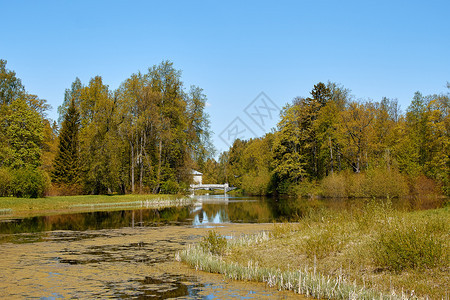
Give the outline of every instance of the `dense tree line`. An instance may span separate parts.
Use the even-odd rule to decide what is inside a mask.
[[[312,89],[310,97],[297,97],[282,110],[277,129],[261,138],[244,141],[236,140],[229,150],[221,154],[219,162],[211,161],[204,165],[205,181],[226,181],[250,193],[257,194],[283,193],[305,195],[344,196],[399,196],[412,193],[420,193],[425,186],[434,185],[446,194],[450,195],[450,119],[449,94],[423,96],[417,91],[406,113],[402,113],[396,100],[385,98],[378,102],[368,101],[354,101],[349,90],[334,83],[319,83]]]
[[[31,196],[42,196],[45,190],[53,194],[68,194],[85,193],[90,194],[113,193],[177,193],[186,189],[191,179],[190,170],[210,157],[213,150],[210,140],[209,118],[204,110],[206,98],[201,88],[192,85],[188,91],[184,89],[180,71],[176,70],[171,62],[165,61],[148,69],[146,74],[137,73],[132,75],[122,83],[118,89],[111,91],[100,76],[93,77],[86,86],[77,78],[65,93],[64,100],[58,110],[60,114],[60,129],[55,123],[51,126],[44,113],[49,107],[45,101],[27,93],[13,71],[6,69],[6,61],[0,60],[0,71],[0,142],[0,178],[2,195]],[[30,194],[15,191],[19,179],[39,185],[37,192]]]
[[[399,196],[412,193],[421,193],[425,189],[440,188],[443,193],[450,195],[450,138],[449,93],[423,96],[418,91],[404,114],[395,99],[384,98],[379,101],[356,101],[347,89],[334,83],[319,83],[314,86],[309,97],[297,97],[283,108],[277,128],[263,137],[249,140],[236,140],[230,149],[220,154],[218,161],[212,158],[213,150],[210,140],[209,117],[205,112],[206,97],[201,88],[193,86],[186,90],[181,79],[181,72],[167,61],[149,68],[147,73],[132,74],[115,90],[111,90],[98,75],[85,84],[77,78],[65,93],[64,101],[58,109],[60,116],[58,123],[49,121],[45,113],[50,107],[45,100],[28,93],[15,72],[7,69],[5,60],[0,60],[0,195],[34,197],[51,194],[152,193],[176,193],[186,190],[191,179],[190,173],[193,168],[203,172],[205,183],[227,182],[252,194],[285,194],[339,196]]]

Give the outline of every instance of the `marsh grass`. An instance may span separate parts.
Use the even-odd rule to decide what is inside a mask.
[[[398,273],[404,270],[420,270],[433,268],[448,264],[448,240],[449,236],[447,230],[448,223],[444,223],[445,220],[440,218],[429,218],[422,220],[414,220],[411,218],[397,218],[390,221],[383,230],[379,230],[374,234],[373,249],[374,260],[377,265]]]
[[[207,236],[203,237],[202,241],[200,242],[200,246],[204,252],[209,253],[212,255],[223,255],[226,253],[227,247],[227,243],[226,238],[220,235],[216,232],[214,230],[210,230],[212,231],[209,231]]]
[[[209,272],[222,274],[226,277],[235,280],[254,281],[265,282],[271,287],[275,287],[280,290],[290,290],[297,293],[317,298],[340,299],[372,299],[376,298],[387,299],[392,299],[395,294],[387,295],[383,295],[377,292],[348,281],[342,275],[335,278],[318,273],[315,268],[310,272],[306,266],[304,270],[284,270],[267,267],[260,267],[258,263],[251,260],[245,266],[235,262],[229,262],[222,259],[223,251],[214,255],[210,248],[203,245],[206,240],[216,240],[212,243],[216,245],[217,233],[209,231],[208,237],[205,237],[202,243],[195,245],[189,245],[188,248],[176,254],[176,260],[185,262],[199,270]],[[253,236],[244,236],[230,242],[230,248],[245,244],[253,246],[268,240],[269,235],[264,234]],[[223,245],[223,249],[227,247]]]
[[[413,212],[404,212],[393,210],[390,201],[379,202],[374,200],[368,202],[364,207],[345,212],[321,210],[311,211],[297,223],[275,224],[271,232],[264,232],[256,236],[245,236],[227,240],[226,251],[220,255],[213,255],[197,245],[193,245],[178,254],[179,259],[200,270],[219,273],[233,279],[262,281],[279,288],[292,290],[318,298],[359,298],[363,299],[384,298],[426,298],[439,299],[448,297],[449,269],[449,246],[450,236],[449,227],[450,221],[448,207],[434,210]]]

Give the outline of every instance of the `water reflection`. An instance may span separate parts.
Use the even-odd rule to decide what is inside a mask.
[[[169,225],[181,225],[186,223],[190,215],[190,207],[172,207],[161,209],[145,209],[133,210],[111,211],[101,211],[58,215],[46,216],[39,216],[20,219],[0,220],[0,242],[27,243],[45,240],[48,232],[72,231],[77,232],[90,230],[109,229],[114,229],[128,227],[139,227],[148,226],[155,227]]]
[[[196,196],[197,201],[195,205],[183,207],[173,207],[161,209],[147,209],[112,211],[103,211],[33,217],[21,219],[0,220],[0,242],[9,239],[3,235],[22,233],[35,233],[55,231],[80,231],[104,229],[114,229],[126,227],[139,227],[148,226],[155,227],[169,225],[184,225],[205,226],[228,223],[262,223],[286,221],[295,221],[307,214],[312,210],[325,208],[350,211],[356,209],[360,209],[373,199],[328,199],[324,200],[310,199],[277,198],[253,197],[234,197],[227,195]],[[421,198],[404,198],[391,200],[394,208],[405,210],[415,210],[442,207],[445,199],[435,198],[431,199]],[[31,237],[30,242],[37,241]],[[375,201],[387,201],[384,199]]]
[[[235,197],[219,195],[214,195],[210,196],[201,196],[197,197],[198,203],[190,209],[193,216],[193,220],[192,224],[195,226],[206,226],[209,224],[232,223],[266,223],[282,221],[297,220],[303,216],[307,211],[313,207],[318,207],[323,206],[323,203],[315,202],[308,200],[296,200],[285,198],[274,199],[262,197]]]
[[[202,196],[196,196],[197,204],[191,208],[192,225],[197,226],[207,226],[212,224],[229,223],[259,223],[292,221],[296,221],[308,214],[312,211],[320,209],[327,209],[347,211],[360,210],[371,201],[384,202],[389,202],[392,208],[406,211],[436,208],[443,206],[445,199],[435,198],[423,198],[379,199],[349,199],[345,198],[319,199],[268,198],[264,197],[234,197],[226,195],[206,195]]]

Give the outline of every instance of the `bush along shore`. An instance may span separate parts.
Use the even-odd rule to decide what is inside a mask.
[[[401,212],[393,210],[389,202],[383,204],[371,202],[364,209],[348,212],[335,212],[328,210],[312,211],[297,223],[275,224],[273,230],[255,235],[232,238],[223,237],[212,231],[198,244],[191,245],[176,254],[176,259],[184,262],[198,270],[223,274],[230,279],[266,282],[269,286],[293,291],[297,293],[317,298],[342,299],[416,299],[424,298],[439,299],[448,299],[450,234],[448,226],[450,222],[448,207],[435,210],[415,212]]]

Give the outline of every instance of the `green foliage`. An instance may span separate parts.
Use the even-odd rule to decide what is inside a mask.
[[[220,176],[221,172],[223,175],[224,171],[220,169],[220,166],[218,162],[213,158],[208,158],[204,163],[200,162],[199,164],[198,162],[199,168],[203,174],[202,181],[204,184],[223,183],[225,182],[224,178]]]
[[[137,73],[132,75],[115,91],[111,91],[100,76],[93,77],[85,87],[78,78],[66,92],[64,104],[58,109],[64,120],[59,139],[66,144],[60,147],[69,149],[66,154],[57,156],[55,163],[54,181],[58,183],[80,182],[86,194],[151,192],[156,193],[166,192],[176,193],[185,189],[190,179],[189,173],[196,163],[203,163],[212,153],[209,128],[209,117],[205,112],[206,98],[201,88],[192,86],[189,92],[184,92],[181,77],[181,71],[175,69],[169,60],[149,68],[146,74]],[[68,115],[75,115],[69,111],[73,103],[79,113],[79,124],[78,143],[76,142],[75,125],[64,126]],[[79,172],[75,171],[77,150],[79,157]],[[72,161],[72,164],[63,163],[66,158]],[[64,127],[73,128],[66,131]]]
[[[47,175],[43,172],[38,169],[23,168],[23,169],[14,170],[11,183],[12,188],[12,193],[15,197],[24,198],[34,198],[43,197],[47,188],[49,184],[49,179]]]
[[[210,253],[213,255],[224,255],[226,252],[227,246],[227,242],[226,238],[222,236],[215,231],[213,230],[209,230],[207,236],[203,237],[202,241],[200,242],[200,246],[205,252]]]
[[[0,107],[9,105],[15,100],[19,98],[23,98],[25,94],[25,89],[22,84],[20,79],[16,77],[16,72],[6,69],[7,60],[0,59]]]
[[[274,157],[272,162],[274,172],[279,180],[291,183],[299,182],[306,174],[305,165],[306,164],[304,156],[302,152],[302,141],[303,133],[300,124],[302,121],[301,113],[303,112],[302,107],[303,105],[298,104],[293,106],[288,106],[283,110],[281,120],[278,125],[279,131],[275,138],[273,148]],[[300,104],[304,102],[304,99],[299,99]]]
[[[59,140],[57,152],[54,162],[52,176],[54,182],[66,184],[76,184],[80,179],[80,172],[78,155],[79,149],[78,145],[79,117],[78,111],[76,109],[74,100],[72,100],[63,121],[59,137]]]
[[[219,169],[227,170],[227,178],[230,183],[251,193],[276,193],[305,195],[322,195],[328,197],[401,197],[418,189],[411,183],[409,188],[407,184],[424,175],[438,183],[443,193],[448,195],[450,191],[450,110],[449,94],[424,96],[417,92],[405,115],[402,115],[397,100],[384,97],[380,102],[362,102],[352,101],[349,91],[333,83],[318,83],[313,89],[309,98],[297,97],[282,110],[277,131],[264,138],[245,141],[237,140],[230,149],[221,156],[223,160],[219,164]],[[259,158],[269,162],[268,166],[260,163]],[[311,183],[321,181],[320,187]]]
[[[375,263],[379,266],[393,271],[398,272],[408,269],[421,269],[439,266],[442,261],[448,258],[448,244],[446,248],[444,241],[435,234],[442,230],[442,222],[436,222],[436,219],[430,222],[424,221],[417,221],[412,223],[403,221],[388,224],[385,228],[376,235],[373,245],[374,257]]]
[[[11,188],[12,176],[9,170],[5,168],[0,168],[0,196],[2,197],[6,197],[10,195],[11,193]]]
[[[265,195],[269,194],[270,183],[271,181],[271,176],[268,171],[264,172],[260,172],[256,175],[255,175],[251,173],[243,175],[242,184],[242,189],[247,193],[251,195]]]
[[[181,187],[180,186],[176,181],[170,179],[168,180],[163,182],[161,186],[161,193],[166,194],[177,194],[181,191]]]
[[[6,60],[0,60],[0,167],[16,169],[41,167],[48,172],[53,167],[52,177],[55,183],[62,184],[81,183],[84,192],[92,194],[178,191],[189,183],[191,168],[200,169],[205,175],[205,183],[227,182],[251,194],[288,193],[345,197],[400,197],[407,194],[406,183],[425,176],[436,182],[444,194],[450,195],[450,109],[449,94],[423,96],[418,91],[403,116],[396,101],[385,97],[378,102],[363,102],[353,101],[350,91],[332,82],[315,84],[309,97],[297,97],[282,110],[277,130],[263,137],[246,141],[236,140],[229,150],[221,154],[218,163],[213,158],[209,117],[205,110],[207,99],[200,87],[192,86],[187,92],[183,87],[180,70],[176,70],[171,62],[165,61],[148,69],[146,74],[133,74],[115,91],[109,89],[100,76],[93,77],[85,87],[78,78],[66,92],[64,102],[58,109],[60,116],[59,148],[56,152],[56,125],[51,125],[44,114],[49,107],[46,101],[26,92],[15,72],[6,69]],[[411,183],[409,191],[418,190]]]
[[[36,95],[32,95],[27,93],[19,78],[17,78],[15,72],[6,69],[6,60],[0,60],[0,167],[6,167],[15,169],[22,168],[35,168],[41,165],[41,157],[43,145],[43,123],[49,122],[45,118],[45,111],[50,107],[44,99],[39,99]]]
[[[289,187],[290,191],[289,193],[293,195],[295,195],[299,197],[308,197],[312,198],[321,194],[321,188],[319,184],[315,181],[311,181],[306,179],[302,181]]]
[[[40,162],[41,151],[40,147],[43,139],[43,128],[40,115],[27,104],[25,100],[21,99],[18,99],[13,101],[9,107],[9,113],[7,119],[6,135],[8,139],[7,155],[5,161],[5,165],[16,169],[26,167],[36,167],[40,165],[41,161]]]

